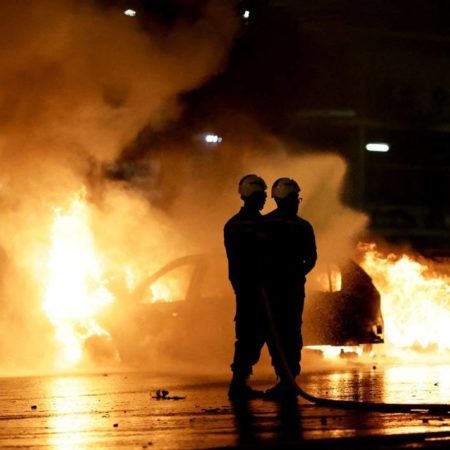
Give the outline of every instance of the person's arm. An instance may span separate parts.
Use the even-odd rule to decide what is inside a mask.
[[[235,291],[236,291],[238,283],[237,275],[239,272],[239,266],[240,262],[239,253],[239,234],[236,229],[233,225],[227,223],[224,228],[224,243],[227,257],[228,261],[228,271],[229,279]]]
[[[316,263],[317,259],[317,255],[316,242],[314,232],[312,227],[309,223],[307,227],[306,238],[306,245],[304,263],[304,271],[305,275],[309,273],[314,267]]]

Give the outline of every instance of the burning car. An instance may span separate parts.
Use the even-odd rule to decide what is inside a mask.
[[[115,303],[105,326],[111,334],[123,361],[135,362],[144,358],[158,358],[162,355],[178,359],[187,359],[192,362],[205,360],[228,361],[231,356],[234,339],[233,334],[234,296],[227,280],[224,258],[202,255],[190,255],[173,260],[141,282],[127,299]],[[370,345],[383,342],[383,322],[380,306],[380,296],[369,275],[354,261],[349,260],[340,264],[327,264],[317,268],[308,276],[307,291],[303,321],[303,338],[306,346],[319,345],[344,346]],[[129,345],[130,338],[135,344]]]

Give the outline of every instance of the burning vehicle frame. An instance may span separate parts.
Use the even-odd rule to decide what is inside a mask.
[[[140,283],[130,296],[112,304],[102,324],[109,332],[122,360],[131,363],[137,355],[165,354],[179,359],[199,361],[216,361],[223,364],[230,358],[233,339],[232,318],[234,314],[234,305],[232,293],[227,287],[225,269],[217,262],[221,259],[216,255],[196,254],[174,259]],[[384,342],[384,328],[379,293],[366,271],[351,259],[339,264],[325,264],[310,275],[315,279],[307,291],[303,321],[303,335],[305,346],[332,346],[337,347],[358,346],[366,352],[371,350],[372,345]],[[139,351],[130,352],[130,346],[120,344],[125,333],[131,333]],[[221,272],[222,283],[218,280]]]

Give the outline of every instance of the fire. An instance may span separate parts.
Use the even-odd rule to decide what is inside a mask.
[[[172,292],[169,286],[158,280],[158,281],[153,284],[150,288],[151,294],[151,302],[154,303],[161,301],[165,302],[169,302],[172,301],[173,297]]]
[[[50,322],[54,325],[56,338],[61,348],[61,354],[56,364],[61,368],[73,367],[81,361],[83,356],[83,344],[86,339],[92,336],[108,336],[107,332],[96,323],[95,317],[98,312],[113,302],[114,298],[110,291],[106,288],[101,265],[96,254],[93,236],[90,227],[89,209],[83,192],[74,196],[67,213],[55,209],[55,217],[51,232],[51,245],[49,259],[49,277],[45,291],[44,310]]]
[[[448,330],[450,323],[450,276],[443,274],[433,273],[428,266],[406,255],[398,256],[392,254],[385,257],[377,252],[374,244],[360,244],[360,248],[364,253],[362,265],[372,278],[381,295],[381,305],[385,328],[385,339],[386,343],[396,347],[426,349],[435,348],[441,351],[450,349],[450,334]]]

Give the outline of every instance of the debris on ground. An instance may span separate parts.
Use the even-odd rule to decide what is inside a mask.
[[[227,408],[222,408],[218,407],[216,408],[202,408],[202,411],[205,413],[213,414],[217,414],[225,412],[227,412],[230,410]]]
[[[113,426],[114,427],[116,428],[120,425],[118,423],[114,423]]]
[[[155,396],[152,396],[152,398],[159,400],[183,400],[187,397],[185,396],[169,396],[169,390],[159,389],[155,391]]]
[[[31,408],[32,410],[36,410],[37,409],[37,405],[32,405]]]

